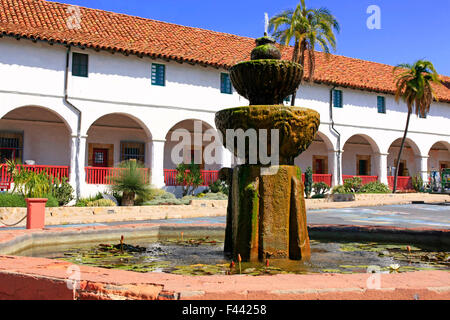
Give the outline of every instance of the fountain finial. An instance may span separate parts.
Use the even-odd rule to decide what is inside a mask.
[[[269,18],[268,13],[265,13],[265,28],[264,35],[265,37],[268,36],[269,20]]]

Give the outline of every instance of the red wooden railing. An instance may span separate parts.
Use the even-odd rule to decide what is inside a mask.
[[[18,169],[19,171],[23,170],[36,172],[37,174],[44,172],[48,175],[59,179],[60,180],[63,178],[69,178],[69,172],[70,170],[68,166],[57,166],[35,165],[18,165]],[[0,164],[0,189],[9,189],[13,181],[12,177],[8,173],[8,168],[6,164]]]
[[[86,179],[86,183],[89,184],[110,185],[113,184],[114,178],[118,177],[121,171],[127,170],[123,168],[103,167],[85,167]],[[146,168],[142,168],[138,170],[142,170],[144,175],[144,180],[148,183],[150,179],[150,169]]]
[[[397,190],[404,191],[409,191],[413,190],[412,181],[412,177],[399,176],[397,180]],[[391,190],[393,189],[394,181],[394,176],[388,176],[388,180],[389,186]]]
[[[378,176],[359,176],[347,175],[343,175],[342,177],[343,181],[350,179],[354,177],[358,177],[362,179],[362,184],[364,185],[369,183],[378,181]]]
[[[8,169],[6,165],[2,164],[0,164],[0,191],[7,190],[9,190],[11,185],[11,178],[9,174],[8,176],[7,169]]]
[[[200,186],[208,186],[212,183],[218,180],[218,175],[219,171],[213,170],[200,170],[203,182]],[[176,179],[177,171],[174,169],[164,169],[164,177],[165,185],[168,186],[178,186],[181,185],[177,183]]]
[[[324,182],[329,186],[333,185],[332,184],[332,175],[330,174],[313,174],[313,183]],[[305,175],[303,172],[302,177],[303,184],[305,181]]]

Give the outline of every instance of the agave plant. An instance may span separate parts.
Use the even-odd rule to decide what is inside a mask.
[[[151,195],[152,189],[150,185],[146,180],[144,173],[144,166],[140,163],[135,160],[127,160],[120,163],[119,168],[121,168],[117,177],[110,177],[113,184],[111,188],[113,192],[122,193],[122,206],[133,206],[135,202],[136,197],[139,197],[145,200]]]

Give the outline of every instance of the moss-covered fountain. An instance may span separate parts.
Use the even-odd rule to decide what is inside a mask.
[[[250,105],[219,111],[216,115],[216,126],[223,136],[227,136],[227,130],[244,130],[278,130],[279,141],[271,141],[271,134],[266,138],[268,154],[271,158],[272,144],[278,144],[278,162],[276,166],[272,164],[264,165],[258,155],[256,164],[249,164],[249,150],[260,148],[260,141],[253,147],[247,140],[244,164],[232,168],[223,168],[220,173],[222,179],[226,179],[230,185],[230,192],[227,215],[227,223],[224,250],[235,258],[240,256],[243,261],[262,261],[268,258],[299,260],[304,260],[310,257],[310,244],[307,228],[304,195],[300,169],[294,165],[294,159],[309,147],[319,129],[320,115],[316,111],[298,107],[288,107],[283,105],[283,100],[298,89],[302,76],[302,66],[294,62],[281,60],[281,51],[274,45],[275,41],[269,37],[265,36],[256,40],[256,47],[252,52],[250,61],[240,62],[231,68],[230,75],[234,87],[238,93],[249,100]],[[236,141],[231,146],[225,141],[224,145],[238,157]]]

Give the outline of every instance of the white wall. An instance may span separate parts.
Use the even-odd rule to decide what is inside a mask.
[[[155,140],[164,141],[168,132],[175,124],[186,119],[200,119],[215,128],[214,117],[216,111],[224,108],[248,105],[247,101],[234,92],[230,95],[220,93],[220,73],[226,71],[219,69],[138,57],[76,49],[75,51],[89,54],[89,78],[84,78],[69,76],[69,99],[82,113],[81,135],[86,136],[91,125],[102,116],[112,113],[122,113],[138,121],[148,136]],[[78,112],[63,102],[66,49],[62,46],[3,37],[0,41],[0,118],[15,108],[32,105],[49,109],[58,114],[67,123],[68,131],[65,135],[53,128],[45,129],[49,143],[41,137],[36,143],[35,133],[27,134],[26,143],[25,155],[48,164],[58,164],[70,162],[70,141],[64,146],[66,139],[77,134]],[[377,113],[377,96],[382,94],[344,88],[337,88],[343,91],[343,109],[333,108],[335,127],[341,135],[341,150],[348,139],[357,133],[370,137],[376,147],[372,152],[388,153],[391,144],[402,136],[406,118],[406,105],[395,103],[393,95],[385,95],[387,114]],[[417,153],[425,157],[433,144],[439,141],[450,142],[450,103],[433,103],[428,119],[422,119],[412,116],[408,137],[417,147]],[[320,131],[328,138],[327,152],[337,150],[337,138],[330,129],[329,99],[331,86],[305,84],[299,88],[296,105],[317,110],[321,115]],[[151,62],[166,64],[166,87],[151,86]],[[319,148],[314,145],[297,160],[302,168],[311,165],[312,155],[327,155],[323,147]],[[356,163],[352,155],[365,150],[345,150],[343,173],[353,174],[352,166]],[[87,140],[101,140],[118,142],[120,137],[91,133]],[[25,130],[19,125],[7,125],[3,120],[0,124],[0,129]],[[52,155],[49,145],[58,146],[54,150],[59,156]],[[439,159],[448,159],[448,154],[438,155]],[[375,158],[372,162],[372,174],[375,174]],[[37,130],[31,125],[27,131]],[[416,164],[413,158],[410,162]]]

